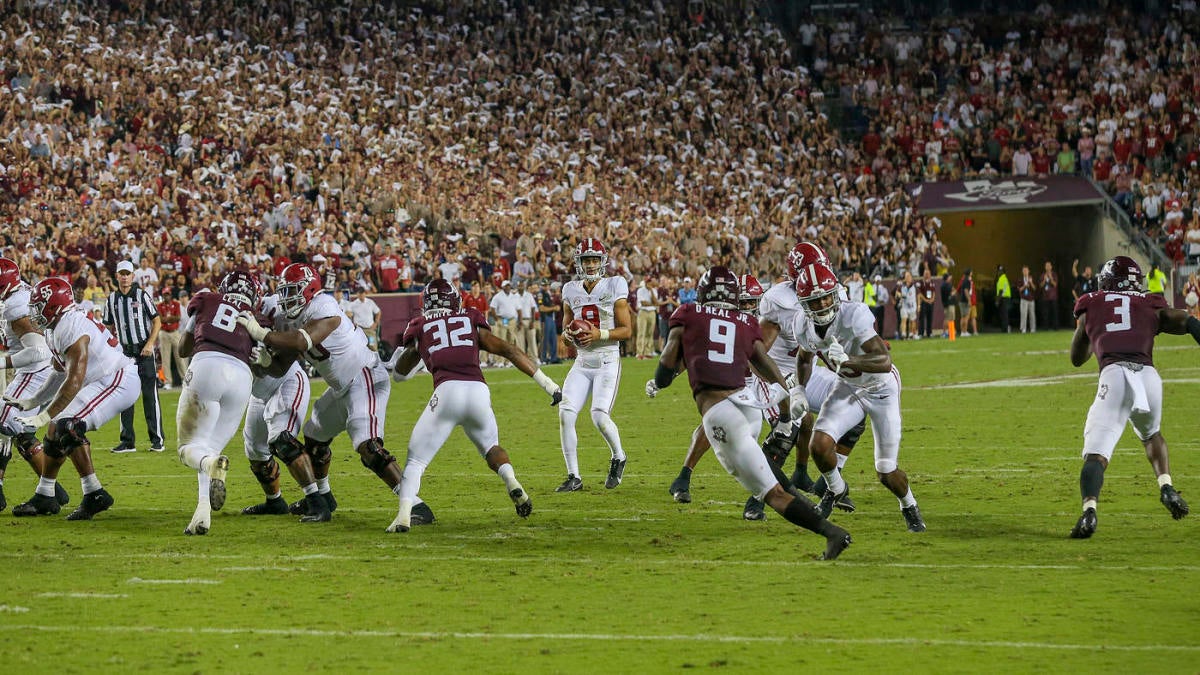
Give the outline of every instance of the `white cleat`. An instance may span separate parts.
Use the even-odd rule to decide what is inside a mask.
[[[190,523],[184,531],[184,535],[206,535],[211,528],[211,509],[206,505],[198,505]]]
[[[396,517],[386,531],[389,533],[407,533],[411,528],[411,513],[413,504],[411,500],[401,499],[399,503],[399,510]]]
[[[225,481],[230,460],[225,455],[220,455],[210,462],[207,472],[210,478],[209,498],[212,510],[219,511],[223,506],[226,500],[226,485]]]

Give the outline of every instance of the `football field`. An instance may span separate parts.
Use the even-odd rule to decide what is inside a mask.
[[[66,522],[61,516],[20,519],[0,514],[2,664],[5,672],[294,672],[307,671],[648,673],[697,668],[721,673],[807,668],[839,672],[1195,672],[1200,660],[1200,513],[1174,522],[1159,501],[1154,475],[1132,430],[1125,433],[1106,475],[1096,537],[1081,542],[1066,538],[1080,511],[1078,481],[1083,420],[1096,388],[1096,361],[1074,370],[1067,359],[1068,332],[893,343],[893,357],[903,376],[904,437],[900,456],[929,528],[924,534],[908,534],[895,499],[875,478],[868,431],[844,472],[859,509],[833,518],[852,532],[854,543],[835,563],[817,561],[824,542],[769,510],[766,522],[742,521],[743,491],[709,454],[692,477],[693,504],[675,504],[667,493],[699,418],[684,377],[651,401],[642,392],[655,362],[626,359],[615,411],[629,460],[622,486],[603,489],[609,452],[585,413],[579,423],[583,492],[554,494],[565,474],[554,411],[537,385],[513,369],[488,372],[503,443],[535,505],[530,519],[518,519],[501,483],[457,430],[426,473],[422,489],[439,522],[402,535],[383,532],[396,512],[396,499],[358,460],[344,435],[334,443],[333,488],[340,504],[330,524],[300,524],[291,516],[247,518],[237,511],[263,497],[242,453],[240,432],[230,447],[229,500],[207,537],[183,536],[195,503],[196,475],[176,460],[174,440],[175,392],[165,392],[168,451],[149,454],[138,410],[139,453],[115,456],[116,422],[91,435],[98,474],[117,502],[92,522]],[[1200,509],[1200,349],[1189,337],[1161,336],[1155,357],[1166,386],[1164,422],[1176,488]],[[408,436],[433,384],[428,376],[393,386],[387,421],[387,445],[402,463]],[[35,483],[27,465],[14,457],[3,486],[11,506],[31,496]],[[75,505],[81,493],[78,478],[68,464],[60,476]],[[284,497],[296,500],[300,491],[284,472]],[[560,384],[566,365],[545,369]]]

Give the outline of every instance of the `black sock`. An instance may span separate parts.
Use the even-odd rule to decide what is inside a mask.
[[[812,503],[803,497],[795,497],[788,505],[782,514],[788,521],[813,532],[824,535],[832,523],[821,517]]]
[[[768,463],[777,482],[789,493],[795,493],[795,489],[789,478],[782,471],[778,465],[777,465],[768,458]]]
[[[803,461],[797,460],[795,466],[795,471],[803,475],[807,475],[807,469],[808,461]]]
[[[693,471],[691,467],[683,466],[679,474],[678,478],[686,480],[690,480]]]
[[[1081,496],[1085,499],[1098,497],[1100,493],[1104,480],[1105,465],[1101,461],[1093,459],[1088,459],[1084,464],[1080,476],[1080,482]]]

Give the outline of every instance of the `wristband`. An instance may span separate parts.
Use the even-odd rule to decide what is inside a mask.
[[[548,376],[539,369],[532,375],[532,379],[549,395],[553,395],[555,391],[559,390],[558,385]]]
[[[305,329],[299,329],[299,333],[304,339],[306,343],[306,351],[313,349],[313,343],[310,336]]]
[[[610,331],[607,329],[599,329],[599,339],[603,341],[609,340]]]

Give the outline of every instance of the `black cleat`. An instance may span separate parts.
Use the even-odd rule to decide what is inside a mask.
[[[583,485],[582,480],[573,474],[569,474],[562,484],[555,489],[556,492],[572,492],[581,490]]]
[[[6,510],[7,506],[7,502],[6,498],[4,494],[2,485],[0,485],[0,511]]]
[[[1179,520],[1189,514],[1189,507],[1187,503],[1175,489],[1169,484],[1160,487],[1160,501],[1170,512],[1174,519]]]
[[[820,559],[823,560],[834,560],[845,550],[851,545],[852,539],[849,533],[845,530],[831,524],[829,533],[826,534],[827,544],[826,548]]]
[[[908,507],[903,507],[901,510],[907,526],[907,530],[911,532],[923,532],[927,529],[918,506],[915,504]]]
[[[307,495],[304,500],[306,507],[306,513],[300,518],[300,522],[308,523],[315,522],[327,522],[331,521],[331,514],[328,508],[327,502],[320,493],[312,493],[311,495]]]
[[[302,516],[308,514],[308,502],[306,496],[288,505],[288,510],[291,515]]]
[[[424,502],[421,502],[413,505],[410,516],[410,523],[412,526],[433,524],[435,521],[435,516],[428,504]]]
[[[844,491],[839,494],[835,493],[830,489],[826,488],[817,506],[817,510],[822,518],[828,518],[832,511],[836,503],[848,496],[849,488],[847,483]]]
[[[115,500],[105,489],[102,488],[93,492],[84,495],[78,508],[67,516],[67,520],[72,521],[87,520],[91,520],[95,515],[108,509],[112,506]]]
[[[1075,539],[1084,539],[1089,538],[1095,533],[1098,524],[1096,512],[1094,508],[1089,508],[1084,510],[1076,524],[1070,533],[1070,538]]]
[[[749,521],[761,521],[766,519],[763,502],[751,495],[745,503],[743,514],[743,519]]]
[[[524,490],[520,488],[515,488],[508,493],[515,506],[516,511],[519,516],[526,519],[532,512],[532,501]]]
[[[790,481],[795,488],[803,492],[816,495],[821,493],[817,492],[813,479],[808,475],[806,471],[797,468],[790,477]],[[823,476],[820,478],[823,484]]]
[[[26,517],[42,515],[54,515],[59,513],[61,507],[55,498],[35,493],[33,497],[28,501],[13,508],[12,512],[15,517]]]
[[[330,513],[336,512],[338,506],[337,502],[331,490],[330,492],[321,493],[325,500],[328,506]]]
[[[55,499],[60,506],[64,506],[70,504],[70,495],[62,486],[62,485],[56,482],[55,487]]]
[[[680,476],[674,480],[669,489],[671,495],[676,502],[683,503],[690,503],[692,500],[690,493],[690,479]]]
[[[833,506],[837,509],[848,513],[852,513],[856,511],[856,504],[849,498],[848,493],[840,498]]]
[[[622,460],[612,459],[610,462],[610,468],[605,483],[605,488],[610,489],[615,488],[621,484],[623,473],[627,460],[623,459]]]
[[[241,512],[244,515],[285,515],[290,513],[290,509],[288,503],[281,497],[269,498],[263,503],[257,504],[243,508]]]

